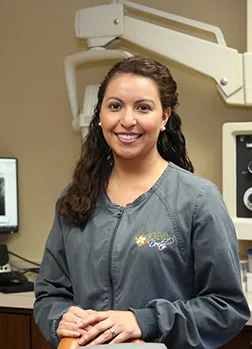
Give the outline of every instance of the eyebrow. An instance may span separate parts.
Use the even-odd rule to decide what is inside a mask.
[[[154,101],[150,99],[138,99],[140,100],[136,100],[135,103],[148,102],[153,103],[151,104],[155,105]],[[119,99],[121,98],[110,96],[112,97],[107,98],[106,101],[106,102],[111,99],[114,99],[122,103],[123,103],[123,100]]]

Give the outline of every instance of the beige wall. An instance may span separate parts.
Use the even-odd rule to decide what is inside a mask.
[[[1,234],[0,243],[7,243],[10,250],[32,260],[41,260],[45,241],[52,223],[55,202],[60,192],[68,182],[75,162],[79,155],[80,137],[72,132],[70,110],[65,85],[63,63],[65,56],[86,49],[86,44],[76,39],[74,35],[74,15],[76,10],[85,7],[108,3],[111,1],[77,0],[46,0],[42,1],[32,0],[2,0],[0,6],[0,43],[1,47],[0,64],[0,156],[13,156],[19,159],[20,231],[16,236]],[[168,60],[161,60],[170,67],[179,87],[180,103],[179,112],[183,120],[185,133],[188,140],[188,149],[198,174],[205,176],[214,182],[221,188],[221,132],[223,123],[230,121],[248,121],[252,119],[252,109],[228,107],[220,97],[213,82],[197,73]],[[139,0],[135,2],[219,26],[222,30],[228,45],[242,52],[246,50],[245,44],[246,0],[178,0],[174,1],[154,0]],[[82,76],[82,84],[98,82],[106,72],[106,68],[93,69],[89,67]],[[123,44],[126,49],[147,54],[147,52],[127,44]]]

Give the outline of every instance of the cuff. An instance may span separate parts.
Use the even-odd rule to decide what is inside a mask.
[[[53,343],[52,341],[53,347],[57,347],[59,343],[59,339],[56,332],[58,327],[59,323],[60,322],[63,315],[58,318],[53,320],[52,323],[52,335]]]
[[[53,319],[52,320],[51,331],[52,337],[52,341],[48,343],[54,348],[57,348],[59,344],[60,341],[56,331],[57,331],[59,324],[63,316],[68,310],[71,307],[69,307],[65,309],[60,313]]]
[[[135,315],[140,327],[142,332],[141,339],[144,339],[142,340],[157,338],[159,333],[159,330],[155,310],[151,308],[137,309],[129,308],[130,312],[131,310]]]

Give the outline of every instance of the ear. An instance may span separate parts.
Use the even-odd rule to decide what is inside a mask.
[[[165,126],[171,114],[171,109],[169,106],[164,112],[162,117],[161,130],[162,131],[166,130],[165,129]]]

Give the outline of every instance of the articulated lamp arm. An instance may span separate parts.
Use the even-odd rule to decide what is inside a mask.
[[[81,9],[76,13],[75,24],[76,36],[82,39],[87,39],[89,50],[66,58],[65,63],[65,71],[68,91],[73,117],[73,129],[79,129],[82,112],[80,115],[76,89],[75,69],[77,65],[87,61],[94,61],[114,58],[119,59],[132,55],[124,51],[109,49],[117,40],[126,40],[169,59],[173,60],[205,75],[215,80],[217,87],[226,103],[234,105],[252,106],[252,52],[240,54],[237,50],[227,47],[222,33],[219,28],[203,23],[181,17],[124,0],[114,0],[111,4]],[[213,33],[216,39],[216,43],[174,30],[138,18],[127,13],[127,9],[133,9],[147,14],[181,23],[189,26]],[[252,15],[252,6],[248,6],[248,10]],[[251,4],[252,0],[246,0]]]
[[[86,38],[90,47],[106,45],[109,41],[118,38],[126,40],[184,65],[202,73],[214,79],[225,101],[230,104],[252,105],[252,53],[239,54],[237,50],[227,47],[223,35],[219,28],[203,23],[191,20],[124,0],[115,0],[112,4],[82,9],[77,11],[75,24],[76,28],[76,36],[80,38]],[[158,17],[181,23],[188,26],[211,32],[215,35],[217,42],[215,43],[160,26],[155,24],[132,17],[126,13],[128,8],[132,9]],[[247,0],[249,5],[252,0]]]
[[[238,93],[243,89],[243,60],[242,55],[235,50],[215,43],[204,40],[182,33],[133,18],[125,16],[124,23],[125,32],[123,38],[151,51],[173,60],[208,76],[214,79],[220,91],[225,99],[228,103],[244,103],[243,95]]]

